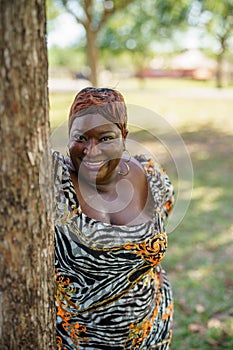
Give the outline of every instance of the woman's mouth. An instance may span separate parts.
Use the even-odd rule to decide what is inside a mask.
[[[100,161],[92,161],[82,160],[82,165],[83,165],[90,170],[99,170],[101,166],[106,162],[102,160]]]

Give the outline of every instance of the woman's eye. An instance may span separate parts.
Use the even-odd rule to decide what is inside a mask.
[[[105,136],[101,138],[100,141],[102,142],[106,142],[111,140],[114,138],[111,136]]]
[[[75,135],[74,138],[75,141],[85,141],[86,140],[85,136],[81,135]]]

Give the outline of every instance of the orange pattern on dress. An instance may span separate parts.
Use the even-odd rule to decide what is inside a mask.
[[[162,315],[162,320],[164,321],[168,319],[168,318],[172,316],[174,309],[174,304],[172,301],[169,306],[167,308],[167,312]]]
[[[86,326],[83,325],[77,322],[75,323],[70,323],[73,313],[67,310],[70,306],[78,310],[79,305],[75,305],[70,299],[69,294],[73,294],[75,290],[70,285],[70,278],[64,278],[64,276],[57,274],[55,278],[56,285],[56,289],[55,298],[57,310],[57,316],[60,316],[62,319],[62,326],[67,333],[68,333],[71,340],[73,344],[77,346],[77,350],[79,349],[78,345],[82,342],[88,342],[88,338],[82,336],[86,331]],[[67,350],[65,346],[63,346],[61,337],[57,336],[57,348],[60,350]]]
[[[151,160],[150,158],[144,166],[145,169],[147,173],[148,173],[152,175],[153,175],[155,174],[154,161],[151,157]]]
[[[151,239],[149,240],[145,240],[140,243],[127,243],[123,245],[123,249],[130,250],[145,261],[148,262],[153,265],[157,265],[163,259],[165,252],[167,248],[167,235],[164,233],[160,233],[155,236]]]
[[[169,201],[166,201],[165,205],[167,213],[173,208],[173,201],[171,200],[167,200]]]
[[[129,326],[130,330],[130,334],[129,337],[132,341],[132,345],[131,349],[138,349],[141,345],[144,340],[148,337],[152,330],[153,325],[155,320],[158,316],[160,303],[162,298],[162,294],[160,291],[157,295],[156,303],[152,316],[149,318],[144,319],[141,323],[137,324],[132,324]],[[162,314],[162,320],[164,321],[172,317],[173,311],[173,302],[171,302],[171,303],[167,308],[167,312]],[[168,339],[164,339],[158,344],[156,345],[162,345],[166,343],[171,343],[172,337],[172,330],[170,330],[169,337]],[[158,283],[159,277],[158,279],[157,277],[157,285]]]

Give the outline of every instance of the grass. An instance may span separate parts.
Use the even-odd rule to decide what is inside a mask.
[[[148,120],[147,131],[140,129],[131,131],[141,146],[145,146],[158,155],[176,187],[178,186],[179,179],[172,163],[172,156],[159,141],[157,137],[159,126],[155,120],[146,117],[151,113],[155,117],[155,111],[163,116],[168,125],[172,126],[183,139],[189,152],[193,164],[194,176],[192,200],[184,218],[180,224],[169,236],[169,249],[163,264],[167,271],[173,286],[175,306],[173,349],[186,350],[198,349],[205,350],[233,349],[233,276],[232,272],[233,238],[232,210],[233,204],[233,183],[232,179],[233,169],[232,153],[233,137],[233,99],[225,96],[222,92],[217,90],[210,95],[204,84],[187,81],[150,80],[145,82],[143,87],[135,81],[120,82],[117,87],[124,95],[128,104],[137,105],[137,113],[130,117],[130,123],[140,125],[142,118],[145,124]],[[54,130],[65,118],[75,93],[67,94],[51,94],[51,124]]]
[[[233,345],[233,325],[232,288],[233,284],[232,265],[233,247],[232,240],[233,236],[232,213],[232,195],[233,191],[231,154],[233,141],[233,137],[209,128],[185,133],[182,136],[191,151],[191,155],[195,173],[193,196],[188,212],[180,225],[170,237],[170,247],[165,264],[173,284],[176,312],[175,316],[174,349],[184,350],[189,349],[231,349]],[[205,158],[200,157],[200,152],[205,152]]]
[[[109,84],[110,87],[115,87],[124,94],[127,106],[139,106],[153,111],[166,118],[166,120],[180,131],[185,129],[189,130],[194,129],[199,129],[207,125],[228,133],[233,131],[233,119],[231,113],[233,109],[233,92],[231,97],[225,98],[224,95],[233,90],[229,89],[218,90],[214,88],[214,82],[205,83],[188,80],[166,79],[150,79],[146,80],[142,83],[134,78],[130,80],[122,80],[114,84]],[[68,115],[70,106],[77,92],[61,93],[51,93],[50,99],[51,119],[51,125],[53,129],[66,120]],[[211,91],[215,92],[212,95]]]

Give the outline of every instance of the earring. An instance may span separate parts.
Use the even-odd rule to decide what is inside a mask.
[[[127,158],[126,163],[129,163],[131,159],[131,155],[129,151],[124,147],[123,153],[126,152],[124,153],[128,155],[128,160]]]
[[[128,175],[128,174],[130,171],[130,167],[128,163],[130,162],[131,156],[130,152],[129,151],[125,149],[125,146],[124,149],[123,154],[125,151],[128,155],[129,156],[127,160],[123,162],[124,165],[126,169],[126,172],[123,172],[120,167],[120,163],[118,166],[118,174],[124,176]]]
[[[122,172],[120,167],[120,163],[118,166],[118,174],[124,176],[128,175],[129,171],[130,173],[130,168],[128,164],[126,163],[128,162],[123,162],[123,164],[124,164],[126,168],[126,172]]]

